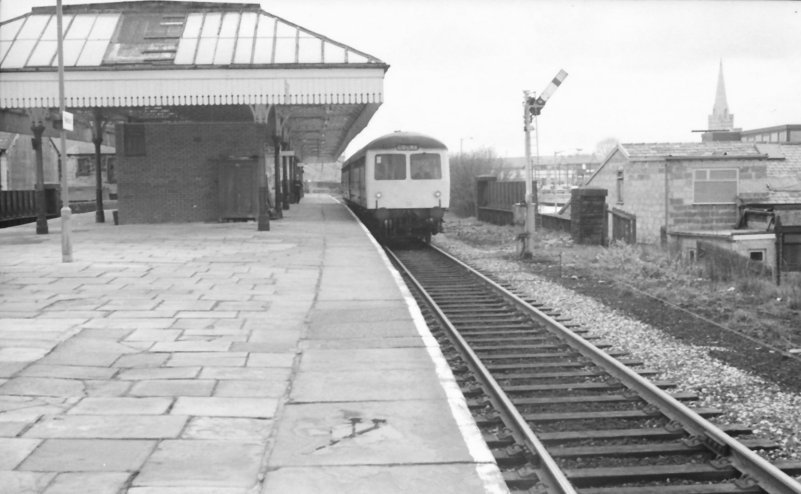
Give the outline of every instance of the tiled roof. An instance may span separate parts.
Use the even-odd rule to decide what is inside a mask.
[[[688,157],[693,158],[733,156],[749,156],[758,157],[764,154],[752,143],[746,143],[734,141],[715,141],[711,142],[677,143],[626,143],[620,145],[626,155],[633,160],[645,158]]]

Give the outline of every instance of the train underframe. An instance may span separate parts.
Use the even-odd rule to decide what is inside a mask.
[[[380,241],[410,239],[419,239],[429,244],[432,236],[442,232],[444,209],[440,207],[412,209],[392,209],[382,208],[367,210],[355,204],[351,204],[356,213]]]

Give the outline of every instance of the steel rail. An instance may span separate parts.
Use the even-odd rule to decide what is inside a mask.
[[[801,494],[801,484],[775,466],[752,451],[714,425],[662,390],[566,327],[554,318],[549,316],[462,261],[435,246],[430,247],[467,270],[504,295],[508,300],[531,314],[564,337],[565,342],[598,365],[609,371],[612,375],[640,394],[642,398],[656,406],[668,417],[680,424],[698,440],[723,457],[729,457],[733,466],[759,483],[760,487],[770,494]]]
[[[577,494],[576,490],[544,446],[531,429],[526,421],[479,358],[423,287],[405,266],[401,260],[389,249],[385,249],[388,255],[404,272],[435,313],[445,327],[450,336],[475,372],[486,384],[486,390],[498,407],[505,414],[512,420],[519,433],[523,435],[523,441],[533,454],[538,458],[543,475],[541,479],[551,494]]]

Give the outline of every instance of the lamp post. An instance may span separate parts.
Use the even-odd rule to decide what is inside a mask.
[[[60,131],[60,143],[62,158],[61,195],[62,200],[61,217],[62,262],[73,262],[71,235],[71,210],[69,206],[68,173],[66,144],[64,82],[63,32],[63,17],[62,0],[57,0],[57,41],[59,108],[62,123]]]

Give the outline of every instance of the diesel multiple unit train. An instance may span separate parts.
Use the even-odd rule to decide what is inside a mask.
[[[348,159],[342,166],[342,191],[344,200],[380,240],[416,238],[429,242],[432,235],[442,231],[443,214],[449,205],[450,193],[449,167],[447,149],[443,143],[431,137],[412,132],[396,132],[375,139]]]

